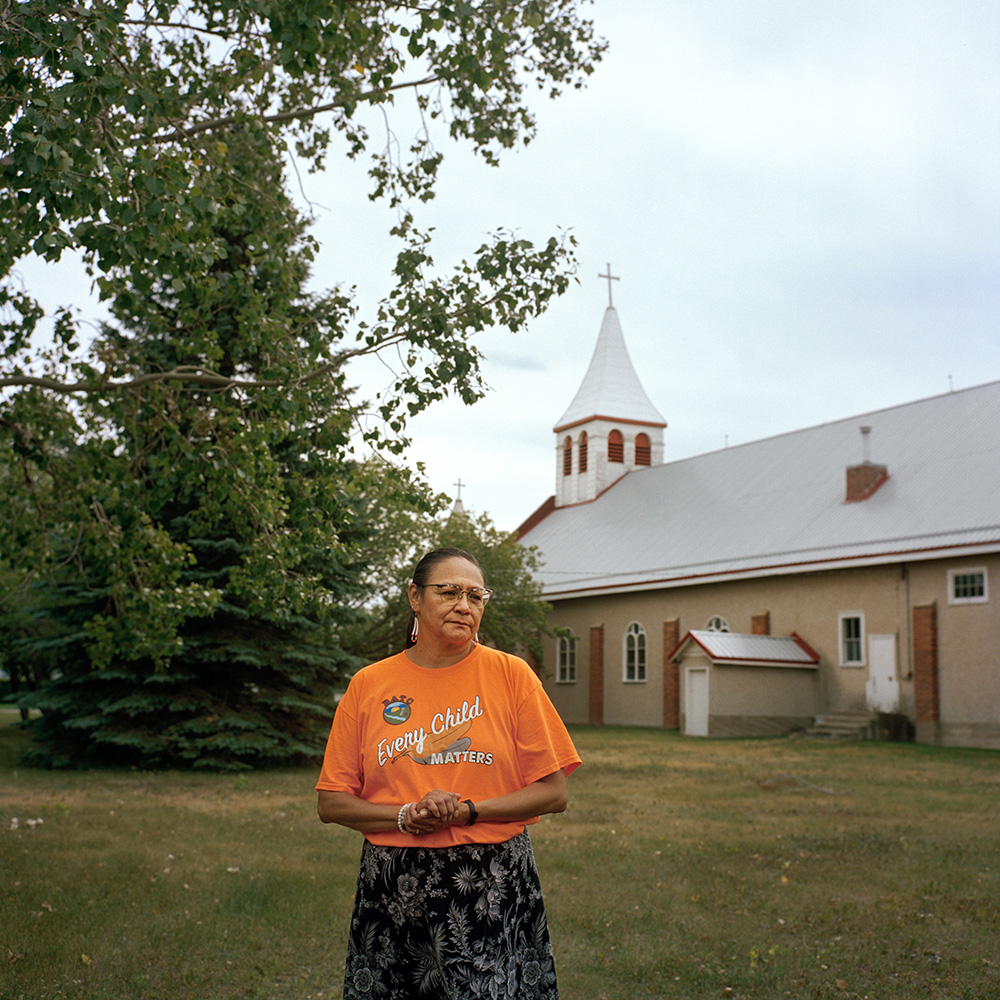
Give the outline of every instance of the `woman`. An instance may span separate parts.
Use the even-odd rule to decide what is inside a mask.
[[[490,593],[475,558],[461,549],[439,549],[423,557],[407,590],[412,616],[407,649],[357,672],[337,708],[318,785],[318,813],[323,822],[341,824],[365,834],[346,962],[344,1000],[514,998],[518,1000],[556,1000],[558,993],[545,913],[526,824],[567,807],[566,777],[581,763],[570,738],[535,674],[523,660],[478,644],[477,632]]]

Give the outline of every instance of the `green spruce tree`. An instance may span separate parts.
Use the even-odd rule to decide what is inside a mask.
[[[350,430],[349,413],[336,407],[338,389],[252,394],[226,385],[177,387],[154,380],[119,397],[83,400],[73,471],[84,531],[64,537],[55,572],[34,586],[34,614],[47,622],[45,642],[28,637],[18,644],[46,663],[53,678],[21,702],[44,713],[32,726],[37,743],[29,759],[48,765],[116,764],[234,768],[293,763],[316,755],[331,712],[333,685],[356,664],[335,639],[362,584],[360,553],[366,515],[364,505],[346,491],[355,467],[342,459]],[[288,363],[314,364],[327,348],[339,303],[305,292],[311,248],[303,221],[282,193],[280,160],[253,136],[229,137],[240,172],[210,178],[220,208],[209,236],[223,251],[208,281],[158,280],[145,293],[123,292],[113,303],[114,322],[105,326],[95,350],[106,364],[135,378],[169,368],[211,369],[224,378],[257,377],[280,351]],[[241,181],[247,172],[264,182],[251,188]],[[203,349],[191,350],[195,328]]]

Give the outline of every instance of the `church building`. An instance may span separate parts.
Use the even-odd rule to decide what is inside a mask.
[[[677,728],[691,736],[775,735],[822,725],[868,735],[899,735],[932,744],[1000,748],[1000,603],[990,590],[1000,582],[1000,381],[688,458],[664,462],[665,420],[645,391],[629,357],[616,309],[608,304],[589,369],[568,408],[555,424],[555,492],[519,527],[519,542],[539,550],[543,592],[560,635],[546,639],[544,685],[567,722]]]

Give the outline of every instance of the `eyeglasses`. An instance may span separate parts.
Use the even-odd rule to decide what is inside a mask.
[[[436,588],[439,599],[446,604],[458,604],[464,595],[467,599],[469,606],[478,609],[484,607],[491,598],[493,591],[481,588],[473,588],[466,590],[455,584],[440,583],[434,584],[416,585],[424,588],[429,587]]]

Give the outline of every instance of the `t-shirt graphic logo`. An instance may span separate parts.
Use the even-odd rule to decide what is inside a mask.
[[[383,720],[390,725],[399,725],[405,723],[410,717],[412,704],[414,699],[404,696],[394,696],[383,701],[384,708],[383,715]]]
[[[493,765],[493,753],[489,751],[471,751],[472,741],[467,735],[476,720],[484,714],[478,694],[471,705],[466,699],[459,708],[449,707],[434,713],[430,721],[430,735],[424,725],[415,725],[394,735],[381,738],[377,745],[378,766],[382,767],[406,758],[419,765],[460,764]],[[384,701],[387,710],[397,702],[412,702],[413,699],[394,698]]]
[[[415,763],[426,765],[446,762],[446,754],[457,754],[469,749],[472,743],[471,739],[464,735],[472,726],[474,720],[469,720],[445,731],[426,742],[425,747],[427,751],[426,755],[418,756],[409,751],[399,756],[410,756]]]

